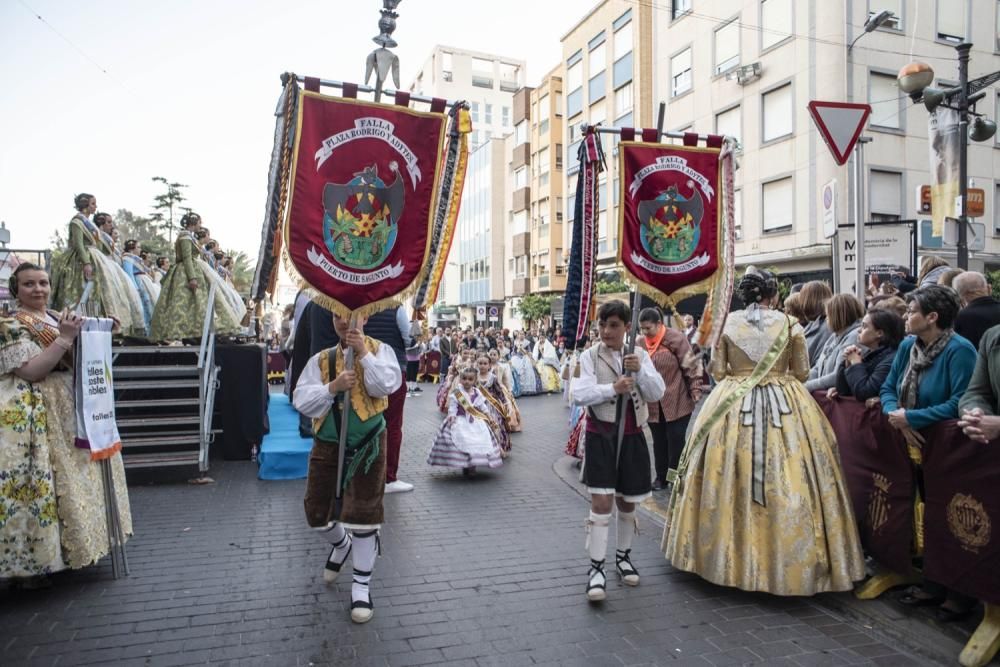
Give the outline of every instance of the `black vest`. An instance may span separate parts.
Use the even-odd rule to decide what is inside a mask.
[[[373,338],[392,347],[395,353],[401,369],[405,372],[406,364],[406,356],[405,351],[407,347],[396,321],[398,307],[381,311],[369,317],[364,327],[364,333]]]

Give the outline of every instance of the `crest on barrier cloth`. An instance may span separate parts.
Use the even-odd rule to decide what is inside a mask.
[[[956,493],[950,501],[947,507],[947,517],[949,529],[952,534],[960,543],[963,549],[975,553],[982,547],[989,543],[991,535],[991,521],[982,503],[970,495]]]

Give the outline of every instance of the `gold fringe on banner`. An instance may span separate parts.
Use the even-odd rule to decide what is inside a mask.
[[[468,135],[472,130],[471,117],[468,110],[461,108],[459,112],[459,150],[451,196],[448,215],[441,240],[441,245],[435,265],[429,268],[431,272],[425,307],[436,302],[441,280],[443,276],[454,235],[467,170],[468,158]]]

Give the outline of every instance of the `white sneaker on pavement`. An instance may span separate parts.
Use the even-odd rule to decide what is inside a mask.
[[[386,484],[385,493],[391,493],[408,492],[413,490],[413,484],[408,483],[397,479],[396,481]]]

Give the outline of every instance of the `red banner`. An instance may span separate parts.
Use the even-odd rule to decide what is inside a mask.
[[[313,288],[325,306],[346,316],[349,312],[370,313],[400,302],[415,285],[427,262],[438,190],[447,117],[440,113],[417,112],[408,108],[326,96],[308,91],[301,93],[293,152],[287,223],[285,228],[286,252],[304,287]]]
[[[926,578],[968,595],[993,604],[1000,604],[1000,439],[984,444],[969,440],[953,420],[938,424],[922,431],[926,443],[923,449],[923,474],[925,494],[925,534],[924,573]]]
[[[719,268],[723,240],[722,173],[719,148],[703,148],[623,141],[620,145],[620,200],[618,260],[644,293],[662,302],[658,295],[669,297],[682,290],[675,298],[709,290]]]
[[[914,468],[907,454],[905,443],[881,412],[880,405],[869,408],[852,398],[827,399],[825,391],[812,394],[829,420],[836,435],[843,473],[851,498],[862,542],[867,552],[893,571],[904,573],[911,569],[913,532]]]

